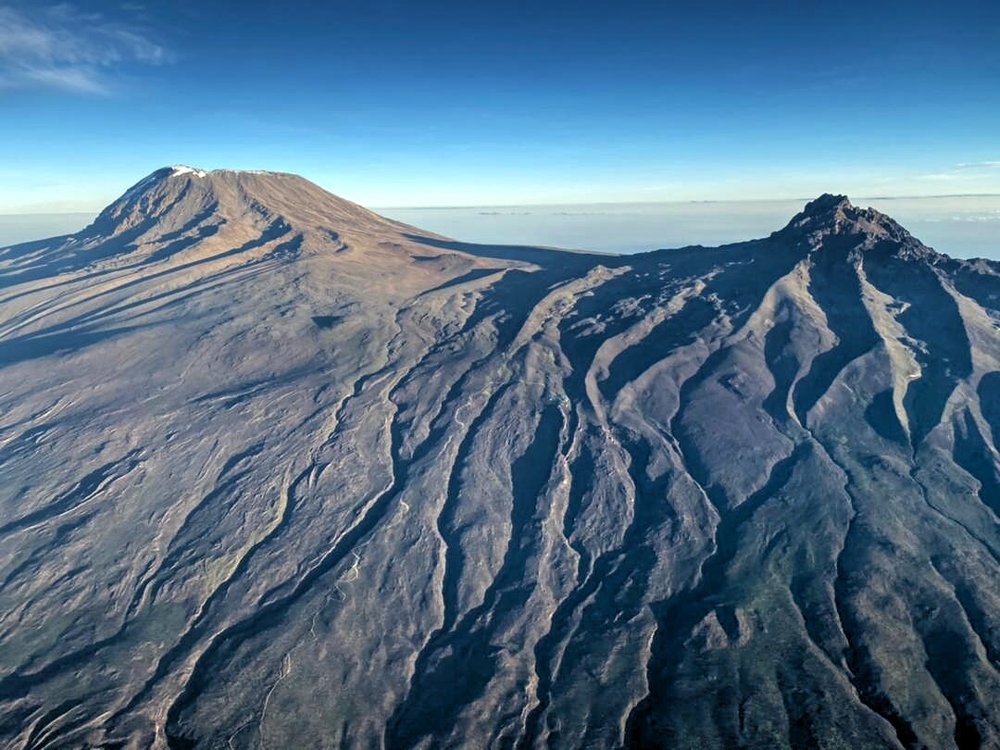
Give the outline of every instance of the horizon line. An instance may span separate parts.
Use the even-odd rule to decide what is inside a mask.
[[[541,206],[628,205],[690,204],[747,203],[769,203],[803,201],[807,202],[815,200],[817,196],[801,196],[797,197],[717,199],[632,200],[600,201],[578,201],[503,203],[427,205],[393,205],[369,206],[374,209],[439,210],[471,208],[511,208]],[[988,192],[984,193],[954,193],[919,195],[864,195],[853,198],[847,195],[851,202],[865,200],[903,200],[986,197],[1000,197],[1000,192]]]
[[[717,199],[584,201],[580,202],[563,201],[551,202],[494,203],[427,205],[376,205],[358,204],[373,210],[450,210],[467,209],[579,206],[645,205],[674,204],[734,204],[795,202],[815,200],[814,196],[810,197]],[[915,200],[957,198],[979,198],[1000,197],[1000,192],[988,192],[984,193],[952,193],[921,195],[879,195],[848,197],[850,201],[879,200]],[[103,210],[103,207],[89,210],[55,211],[26,211],[16,212],[0,211],[0,217],[92,215]]]

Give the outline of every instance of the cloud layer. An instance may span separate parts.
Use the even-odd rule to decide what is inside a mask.
[[[169,61],[169,52],[139,31],[100,15],[83,13],[65,3],[29,13],[0,5],[0,89],[47,88],[82,93],[106,93],[110,88],[115,71],[131,65],[159,65]]]

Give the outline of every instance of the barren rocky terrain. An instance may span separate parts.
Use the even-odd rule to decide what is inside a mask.
[[[688,247],[625,257],[465,244],[385,219],[292,175],[167,168],[138,183],[80,234],[0,249],[0,746],[15,748],[790,748],[997,748],[1000,735],[1000,262],[955,260],[930,250],[886,216],[825,194],[768,238],[717,248]]]

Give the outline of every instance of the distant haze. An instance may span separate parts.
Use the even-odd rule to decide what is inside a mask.
[[[86,213],[46,213],[42,214],[0,214],[0,247],[76,232],[83,228],[94,218],[94,214]]]
[[[629,253],[661,248],[700,244],[716,245],[765,236],[778,229],[803,206],[804,200],[770,200],[766,201],[621,203],[430,208],[395,207],[375,209],[385,216],[465,241],[504,244],[542,245],[614,253]],[[951,256],[1000,258],[1000,195],[917,198],[859,198],[856,203],[870,205],[896,218],[924,243]],[[86,213],[0,215],[0,246],[74,232],[86,225],[94,216]]]
[[[431,208],[379,208],[383,215],[468,241],[498,243],[533,244],[621,253],[698,244],[715,245],[762,237],[784,226],[787,218],[800,210],[805,200],[771,200],[767,201],[588,204],[531,206]],[[919,239],[938,250],[957,257],[1000,257],[1000,196],[963,196],[959,197],[858,199],[860,205],[869,205],[895,217]]]

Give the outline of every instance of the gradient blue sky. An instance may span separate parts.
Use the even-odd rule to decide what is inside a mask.
[[[0,0],[0,212],[96,210],[152,169],[169,164],[296,171],[344,196],[372,206],[509,204],[545,202],[642,201],[806,197],[830,190],[858,196],[1000,193],[1000,3],[995,0],[823,2],[648,2],[403,0],[250,2],[191,0],[48,4]]]

